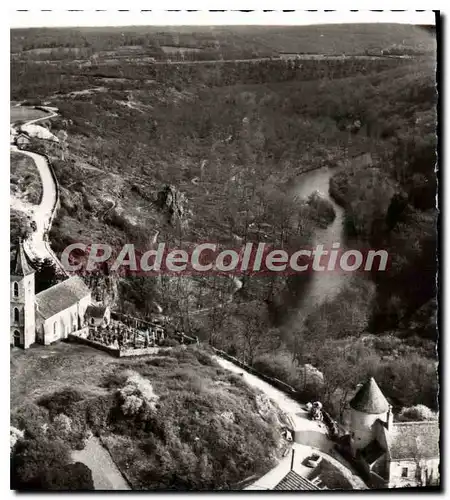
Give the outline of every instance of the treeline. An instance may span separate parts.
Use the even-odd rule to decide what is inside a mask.
[[[346,209],[346,228],[348,236],[365,240],[373,247],[387,249],[390,255],[390,266],[387,272],[374,274],[373,278],[377,285],[377,297],[371,321],[371,331],[380,332],[392,329],[404,330],[432,340],[436,340],[436,321],[433,304],[436,294],[436,250],[437,240],[436,225],[437,221],[436,200],[437,180],[435,171],[437,158],[436,117],[436,94],[433,75],[430,71],[427,83],[424,76],[415,80],[415,86],[400,90],[400,81],[389,84],[389,91],[396,84],[400,95],[395,103],[382,104],[367,126],[369,130],[375,130],[373,123],[380,122],[390,116],[389,133],[384,132],[386,147],[383,159],[378,160],[372,168],[353,167],[334,175],[330,187],[330,192]],[[432,315],[424,318],[424,311]],[[422,314],[415,314],[422,309]]]
[[[424,28],[416,26],[384,23],[380,24],[349,25],[345,24],[301,26],[204,26],[181,26],[175,27],[153,26],[107,27],[51,28],[17,29],[11,30],[11,47],[13,52],[38,48],[65,47],[91,47],[97,51],[106,50],[120,50],[121,47],[154,46],[166,45],[207,49],[225,53],[231,50],[238,53],[248,49],[257,54],[270,52],[332,54],[362,54],[366,51],[379,53],[384,49],[395,47],[405,52],[434,51],[435,41],[428,26]]]
[[[300,81],[343,78],[354,75],[375,73],[408,64],[408,60],[377,59],[369,61],[349,58],[340,60],[330,59],[325,61],[315,60],[267,60],[251,62],[227,61],[208,64],[172,64],[156,65],[122,61],[116,64],[103,65],[94,63],[88,67],[78,68],[68,64],[62,67],[49,65],[42,72],[42,65],[30,62],[11,61],[12,99],[44,97],[56,92],[66,92],[83,88],[81,81],[88,83],[99,77],[108,78],[125,78],[133,80],[143,80],[153,79],[159,82],[169,83],[177,88],[181,88],[187,85],[205,85],[209,87],[220,87],[244,83],[252,84],[289,81],[293,80]]]

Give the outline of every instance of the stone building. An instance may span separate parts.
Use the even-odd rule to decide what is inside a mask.
[[[10,276],[10,308],[11,312],[10,331],[10,345],[26,349],[36,342],[47,345],[55,341],[66,338],[68,334],[76,331],[84,326],[85,311],[91,302],[91,292],[80,277],[71,277],[35,295],[35,272],[27,261],[22,243],[19,242],[11,267]]]
[[[349,432],[341,441],[340,447],[346,447],[372,484],[381,487],[395,488],[410,486],[414,487],[438,484],[440,475],[439,468],[440,459],[439,448],[439,421],[394,422],[392,409],[373,377],[366,382],[362,385],[350,402]]]
[[[105,327],[109,325],[111,321],[111,312],[109,307],[104,305],[96,305],[92,304],[87,307],[85,315],[85,322],[90,326],[101,327]]]
[[[19,133],[15,138],[15,142],[16,144],[19,149],[23,149],[27,147],[26,146],[30,145],[30,138],[26,135],[22,133]]]
[[[36,342],[47,345],[58,340],[67,338],[69,333],[73,333],[85,326],[84,318],[86,310],[91,302],[91,292],[80,277],[74,276],[37,294],[35,298],[36,306]]]
[[[28,348],[35,340],[35,272],[28,263],[26,259],[22,244],[19,243],[13,262],[11,263],[10,278],[10,344],[17,347]]]

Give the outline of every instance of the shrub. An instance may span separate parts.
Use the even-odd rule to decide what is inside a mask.
[[[40,480],[40,489],[45,490],[55,490],[64,491],[73,490],[80,491],[95,490],[91,470],[87,466],[79,462],[72,464],[67,464],[57,468],[47,470]]]
[[[192,351],[195,355],[200,364],[206,366],[217,366],[217,364],[211,356],[211,355],[198,348],[193,348]]]
[[[48,439],[44,437],[39,437],[35,439],[20,440],[17,444],[11,461],[12,483],[13,489],[41,489],[40,479],[44,476],[47,471],[59,468],[62,464],[66,464],[70,462],[70,449],[59,439]]]
[[[54,393],[50,395],[43,396],[38,402],[39,405],[43,406],[49,410],[51,418],[60,413],[65,413],[73,404],[83,400],[83,395],[78,391],[74,389],[70,388],[66,388],[62,390]]]
[[[292,355],[281,352],[266,354],[257,357],[253,365],[254,369],[270,377],[279,379],[289,384],[293,384],[297,378],[298,374],[298,364],[292,360]]]
[[[25,438],[36,438],[42,436],[44,428],[48,427],[50,421],[48,411],[44,408],[32,403],[26,403],[13,411],[11,415],[11,424],[20,429],[25,431]]]
[[[160,341],[158,345],[162,347],[176,347],[180,345],[178,341],[174,339],[166,337]]]
[[[54,425],[56,430],[59,431],[64,434],[68,434],[71,432],[72,428],[72,420],[66,415],[62,413],[56,416],[53,421],[53,425]]]
[[[116,399],[113,395],[108,395],[96,397],[88,400],[85,402],[86,410],[86,424],[94,431],[99,432],[105,430],[108,426],[112,409],[115,405]]]
[[[400,421],[415,421],[438,420],[438,414],[426,406],[421,404],[410,407],[406,407],[402,409],[397,418]]]

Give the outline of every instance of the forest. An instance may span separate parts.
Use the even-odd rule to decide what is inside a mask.
[[[68,243],[100,241],[119,246],[130,240],[145,248],[157,233],[158,240],[187,246],[206,239],[227,245],[267,239],[277,246],[310,246],[317,229],[330,223],[316,204],[290,197],[290,188],[307,170],[338,167],[330,183],[330,195],[345,209],[346,238],[362,247],[387,248],[392,260],[388,273],[356,278],[332,300],[321,304],[297,325],[293,316],[308,289],[308,276],[272,277],[243,276],[238,292],[233,281],[220,277],[179,278],[117,277],[119,295],[116,307],[129,314],[149,316],[154,302],[160,304],[178,326],[268,374],[285,381],[309,397],[320,398],[335,417],[340,415],[357,383],[372,374],[397,411],[420,403],[436,410],[438,387],[436,373],[436,185],[436,82],[434,57],[426,54],[435,43],[429,34],[413,59],[269,61],[194,65],[143,65],[130,59],[105,64],[100,59],[88,66],[70,64],[72,55],[43,70],[40,61],[12,60],[12,100],[49,101],[60,110],[60,117],[50,124],[52,131],[67,130],[67,154],[63,161],[58,151],[47,150],[61,185],[61,207],[51,233],[52,246],[59,253]],[[173,221],[158,203],[158,197],[168,184],[180,193],[181,217]],[[348,160],[369,152],[373,159],[371,166],[355,164]],[[48,42],[35,39],[26,49],[51,48]],[[196,308],[211,307],[207,315],[195,314]],[[86,49],[92,47],[89,33],[84,33]],[[359,53],[376,49],[370,45],[360,47]],[[180,38],[179,45],[190,43]]]

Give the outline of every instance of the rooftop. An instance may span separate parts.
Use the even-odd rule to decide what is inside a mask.
[[[320,488],[315,485],[305,478],[297,473],[293,470],[290,470],[287,474],[272,490],[279,491],[283,491],[312,490],[320,490]]]
[[[19,240],[18,244],[17,244],[15,257],[11,263],[11,270],[10,268],[11,275],[18,276],[26,276],[33,273],[34,271],[29,264],[26,257],[25,252],[23,248],[23,243]]]
[[[108,307],[109,306],[99,305],[94,305],[92,304],[87,307],[86,311],[86,315],[89,317],[96,318],[103,318]]]
[[[37,294],[36,297],[36,301],[39,315],[45,320],[66,309],[74,305],[80,300],[90,294],[90,291],[81,278],[77,276],[73,276],[66,280]]]
[[[438,421],[421,421],[419,422],[403,422],[395,423],[392,430],[389,434],[390,448],[391,459],[396,460],[420,458],[426,459],[429,458],[437,458],[440,456],[439,449],[439,436],[440,434]]]
[[[350,402],[350,407],[361,412],[371,414],[381,414],[387,412],[389,408],[389,404],[373,377],[371,377],[368,381],[363,384]]]

